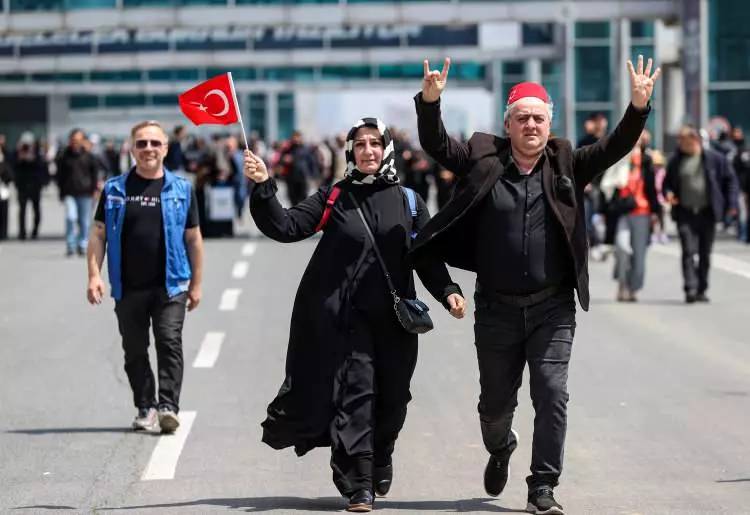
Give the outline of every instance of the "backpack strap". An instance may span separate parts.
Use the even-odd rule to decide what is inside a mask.
[[[412,221],[412,229],[414,226],[416,221],[417,215],[417,210],[416,193],[411,189],[407,187],[401,186],[402,191],[403,191],[407,198],[409,208]],[[415,239],[417,235],[417,231],[412,230],[411,234],[411,238]]]
[[[326,201],[326,205],[322,216],[320,221],[315,230],[315,232],[321,231],[326,225],[330,217],[332,208],[341,192],[340,186],[336,185],[331,189],[328,197]]]

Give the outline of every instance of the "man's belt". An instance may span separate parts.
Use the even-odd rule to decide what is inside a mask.
[[[534,293],[517,295],[505,294],[499,292],[489,291],[484,291],[477,282],[476,287],[476,291],[482,296],[488,299],[517,307],[526,307],[540,303],[552,297],[562,289],[561,285],[554,285]]]

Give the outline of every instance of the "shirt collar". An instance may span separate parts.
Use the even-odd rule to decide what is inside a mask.
[[[509,151],[505,160],[504,167],[507,172],[517,173],[515,174],[522,175],[520,169],[515,162],[512,155],[512,151]],[[545,161],[546,157],[546,149],[545,149],[535,165],[532,171],[528,175],[532,175],[541,169]]]

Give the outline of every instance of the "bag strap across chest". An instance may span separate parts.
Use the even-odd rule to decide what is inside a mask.
[[[321,219],[316,227],[315,232],[318,232],[324,229],[330,218],[333,207],[337,199],[340,195],[341,189],[338,185],[334,185],[331,190],[327,199],[326,200],[326,204]],[[408,204],[410,217],[412,218],[412,228],[414,228],[418,213],[417,208],[416,193],[410,188],[399,186],[402,191],[406,196]],[[412,239],[416,238],[417,234],[418,233],[413,229],[410,235]]]
[[[332,209],[337,199],[341,192],[340,187],[336,185],[332,188],[326,201],[326,205],[322,216],[314,232],[320,232],[325,226],[330,218]]]

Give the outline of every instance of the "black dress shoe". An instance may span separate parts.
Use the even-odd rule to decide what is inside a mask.
[[[393,470],[392,464],[381,467],[374,467],[373,474],[373,482],[375,494],[382,497],[387,495],[392,484]]]
[[[697,295],[695,293],[687,292],[685,296],[685,302],[689,304],[695,303],[697,299]]]
[[[509,463],[511,455],[517,446],[518,438],[517,433],[511,428],[511,441],[504,454],[498,457],[491,455],[486,466],[484,474],[484,485],[486,493],[491,496],[496,497],[500,495],[506,486],[509,474]]]
[[[347,512],[368,512],[372,511],[374,500],[372,493],[368,490],[363,489],[356,492],[349,498],[349,502],[347,508]]]
[[[699,293],[695,296],[695,300],[698,302],[706,303],[710,302],[710,300],[706,295],[705,293]]]

